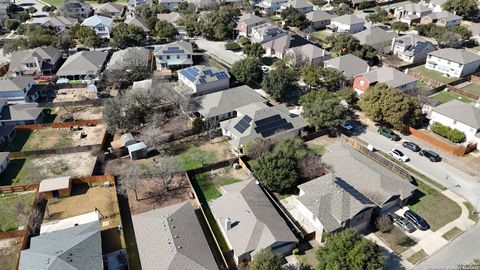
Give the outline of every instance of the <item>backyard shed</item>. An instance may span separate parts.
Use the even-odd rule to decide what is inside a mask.
[[[66,176],[68,177],[63,177],[51,178],[43,180],[40,183],[38,192],[40,193],[47,199],[57,198],[62,197],[66,197],[70,196],[71,186],[70,180],[70,176]]]
[[[122,135],[121,134],[120,138],[115,140],[111,142],[111,145],[113,149],[119,149],[123,147],[127,147],[128,146],[136,143],[136,141],[131,133],[126,133]]]
[[[130,157],[133,160],[135,160],[143,158],[147,155],[146,154],[147,147],[144,142],[140,142],[127,146]]]

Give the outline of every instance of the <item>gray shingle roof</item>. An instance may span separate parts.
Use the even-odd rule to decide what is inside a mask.
[[[246,24],[247,25],[255,25],[259,23],[267,21],[265,20],[267,19],[248,13],[250,14],[246,14],[240,17],[239,22],[242,22]]]
[[[430,55],[451,61],[456,63],[465,64],[471,63],[480,60],[480,55],[476,53],[463,49],[445,48],[443,49],[437,50],[430,53],[428,54]]]
[[[388,67],[384,67],[373,70],[362,75],[368,80],[370,84],[373,83],[384,83],[390,87],[394,88],[410,83],[418,81],[416,78],[409,75],[394,68]]]
[[[451,21],[459,20],[463,17],[461,17],[453,13],[446,11],[440,11],[442,12],[437,12],[429,14],[428,16],[435,20],[435,19],[438,20],[442,19],[448,22]]]
[[[42,113],[44,109],[39,107],[37,103],[30,102],[23,104],[12,104],[4,106],[1,111],[0,116],[0,123],[5,121],[9,122],[16,121],[32,121],[37,120]]]
[[[57,72],[56,76],[80,75],[89,74],[93,71],[96,72],[101,69],[105,63],[108,53],[101,51],[82,51],[74,54],[70,56],[60,68]]]
[[[137,65],[148,66],[148,62],[150,54],[149,50],[142,47],[130,47],[123,50],[117,51],[113,53],[108,64],[107,65],[106,70],[119,70],[128,69],[128,66],[133,64]]]
[[[274,51],[274,52],[281,53],[285,52],[286,50],[290,48],[292,37],[288,34],[268,41],[261,44],[263,48],[268,48]]]
[[[291,0],[284,4],[284,6],[292,7],[296,9],[306,8],[308,7],[312,7],[313,5],[307,0]]]
[[[238,257],[244,254],[269,247],[275,243],[297,242],[297,238],[293,234],[285,222],[278,213],[261,189],[253,180],[227,185],[222,187],[225,192],[221,197],[209,203],[213,214],[219,223],[235,254]],[[231,229],[227,230],[224,225],[227,218],[230,219],[233,225]]]
[[[328,152],[322,156],[323,162],[332,169],[335,174],[354,188],[363,194],[370,200],[380,207],[387,202],[393,197],[398,196],[402,199],[408,198],[416,188],[406,180],[395,174],[376,162],[347,145],[342,143],[336,143],[327,147]]]
[[[115,13],[122,12],[125,7],[124,5],[116,3],[103,3],[105,4],[101,4],[95,7],[95,14],[110,13]]]
[[[109,17],[97,15],[95,15],[90,17],[89,17],[82,22],[81,25],[90,27],[94,27],[100,24],[105,26],[110,27],[113,25],[113,19]]]
[[[236,87],[194,98],[190,107],[189,110],[200,113],[205,118],[213,117],[234,111],[238,108],[253,103],[261,102],[263,103],[267,101],[266,99],[261,96],[248,86],[244,85]]]
[[[76,269],[80,270],[103,269],[102,250],[100,231],[100,225],[98,221],[93,222],[77,226],[67,229],[44,234],[31,238],[30,248],[21,252],[19,267],[20,270],[44,269],[53,270],[72,270]]]
[[[298,188],[305,193],[297,198],[300,202],[316,216],[322,224],[327,232],[331,232],[343,227],[342,223],[352,218],[364,210],[375,206],[372,202],[354,188],[340,178],[336,177],[332,172],[298,186]]]
[[[427,7],[417,3],[407,3],[397,7],[402,9],[408,12],[416,13],[418,12],[422,12],[420,13],[431,11],[431,9]]]
[[[322,21],[326,20],[330,20],[336,16],[321,10],[316,10],[308,13],[306,13],[306,16],[309,21],[314,22]]]
[[[314,59],[319,58],[325,58],[325,57],[329,58],[331,54],[331,53],[319,47],[312,44],[306,44],[304,45],[292,48],[290,50],[302,56],[310,62]]]
[[[157,14],[157,19],[160,20],[164,20],[169,22],[173,24],[176,24],[177,21],[183,17],[180,13],[176,12],[171,12],[169,13],[163,13]]]
[[[365,23],[365,20],[362,18],[360,18],[355,15],[351,14],[352,15],[349,14],[345,15],[344,15],[332,18],[331,21],[333,21],[344,24],[348,25],[352,25],[361,23]]]
[[[18,77],[14,77],[10,78],[4,77],[0,77],[0,92],[7,91],[20,91],[26,88],[29,83],[34,84],[33,78],[31,77],[24,76],[20,76]]]
[[[357,75],[367,72],[369,68],[369,66],[367,62],[360,58],[351,54],[347,54],[342,56],[330,59],[325,61],[324,64],[325,67],[331,67],[343,72],[344,76],[348,79],[350,79]]]
[[[452,101],[445,103],[433,108],[433,111],[448,117],[452,119],[465,124],[476,129],[480,129],[480,108],[475,107],[475,104],[467,104],[457,100],[452,100]]]
[[[28,50],[18,51],[12,52],[10,64],[9,71],[23,71],[23,63],[35,63],[37,58],[41,66],[44,59],[51,59],[61,56],[61,52],[55,47],[50,46],[48,47],[38,47],[34,49]],[[49,63],[50,65],[55,63]],[[42,69],[42,67],[39,68]]]
[[[369,45],[374,45],[389,42],[391,42],[394,37],[398,37],[398,33],[391,31],[386,31],[379,27],[371,27],[371,28],[363,30],[363,31],[353,34],[353,36],[359,40],[362,45],[366,44]]]
[[[143,270],[164,269],[182,269],[203,270],[218,269],[218,268],[193,208],[189,202],[181,203],[153,210],[139,214],[133,215],[132,218],[141,265]]]

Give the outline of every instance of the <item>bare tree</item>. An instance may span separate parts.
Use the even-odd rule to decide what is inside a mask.
[[[144,172],[141,171],[136,164],[134,164],[129,167],[119,176],[118,181],[117,190],[118,194],[125,196],[128,196],[128,192],[132,191],[135,195],[135,199],[138,201],[139,200],[137,192],[140,186],[140,182],[139,178],[143,178]]]
[[[204,121],[204,130],[207,131],[208,135],[210,140],[213,139],[213,136],[219,125],[219,122],[216,120],[212,118],[205,120]]]
[[[46,204],[46,200],[42,197],[40,197],[40,199],[36,202],[34,204],[32,208],[31,212],[29,216],[27,230],[30,235],[35,235],[39,233],[40,228],[43,221],[43,213],[42,209],[45,204]]]
[[[149,125],[149,126],[143,129],[140,133],[140,140],[144,142],[147,146],[148,147],[156,150],[160,150],[168,139],[169,135],[165,134],[158,128],[152,125]]]
[[[326,166],[322,163],[321,158],[321,157],[312,153],[307,153],[303,158],[299,160],[297,165],[298,165],[299,172],[302,178],[310,180],[321,176],[325,174],[326,174],[327,170]]]
[[[283,60],[285,64],[286,64],[292,68],[298,70],[300,70],[308,64],[308,59],[301,54],[301,53],[294,51],[289,51],[289,52],[285,54],[282,60]]]
[[[17,213],[18,216],[22,223],[23,224],[27,223],[29,216],[31,212],[31,208],[29,208],[25,203],[21,202],[20,202],[15,205],[15,206]]]
[[[389,217],[388,216],[384,214],[385,215],[382,215],[376,219],[375,224],[377,228],[378,229],[382,232],[385,233],[390,232],[393,228],[393,224]]]
[[[175,175],[176,174],[181,171],[181,167],[179,162],[177,158],[169,156],[164,156],[156,160],[153,168],[151,172],[150,172],[154,178],[160,179],[165,187],[166,191],[170,191],[169,185]]]

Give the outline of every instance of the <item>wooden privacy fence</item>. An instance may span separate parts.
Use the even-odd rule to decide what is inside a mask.
[[[452,154],[459,156],[463,156],[476,149],[477,144],[468,144],[467,146],[457,145],[453,145],[436,138],[429,134],[413,128],[409,126],[408,130],[413,136],[418,138],[440,149]]]
[[[89,176],[85,177],[73,178],[71,180],[72,185],[77,184],[90,184],[88,185],[97,184],[102,184],[106,182],[108,182],[111,184],[115,182],[115,177],[112,175],[99,175],[97,176]]]
[[[478,100],[480,97],[480,95],[477,95],[473,93],[466,91],[465,91],[461,89],[451,85],[446,85],[447,89],[451,91],[459,94],[462,95],[466,96],[473,99]]]
[[[51,102],[39,103],[39,107],[60,107],[79,106],[102,106],[106,103],[104,99],[90,99],[88,100],[71,101],[57,102]]]
[[[63,148],[49,149],[34,150],[30,151],[13,152],[9,152],[9,158],[22,158],[38,156],[46,155],[50,155],[57,154],[57,155],[74,153],[83,152],[97,152],[101,150],[102,148],[102,144],[96,144],[94,145],[76,146]]]
[[[0,232],[0,239],[4,239],[19,238],[23,238],[26,234],[27,236],[27,231],[25,230],[18,230],[16,231],[12,231]]]
[[[21,192],[34,190],[38,190],[38,188],[39,184],[35,183],[31,183],[33,184],[16,185],[2,186],[0,186],[0,194],[3,193],[8,193]]]
[[[95,126],[104,123],[103,120],[99,119],[95,119],[91,120],[80,120],[71,122],[55,123],[44,123],[40,124],[24,125],[17,125],[15,128],[18,130],[36,130],[46,128],[69,128],[73,126]]]

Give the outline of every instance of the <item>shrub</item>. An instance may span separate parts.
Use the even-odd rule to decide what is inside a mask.
[[[462,131],[448,127],[437,122],[434,122],[431,126],[431,131],[449,140],[454,143],[460,143],[464,141],[466,137],[464,133]]]
[[[235,51],[233,50],[238,50],[242,47],[237,43],[232,41],[230,41],[225,44],[225,48],[226,50],[230,50]]]
[[[378,217],[375,223],[376,226],[381,232],[386,233],[391,231],[393,227],[393,224],[389,217],[387,215],[383,215],[379,217]]]
[[[243,37],[243,36],[239,38],[238,42],[241,46],[245,46],[246,44],[250,43],[250,41],[247,37]]]
[[[292,255],[297,255],[299,253],[299,249],[298,248],[294,248],[292,251]]]

